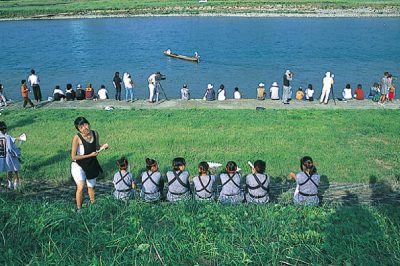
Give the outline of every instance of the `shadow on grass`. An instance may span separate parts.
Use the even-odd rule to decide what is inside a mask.
[[[70,155],[71,154],[64,150],[58,150],[55,154],[46,159],[40,158],[35,158],[35,159],[30,165],[26,165],[26,171],[29,172],[36,172],[41,170],[46,167],[50,166],[59,162],[62,162],[68,159]]]
[[[324,197],[325,193],[330,187],[330,183],[328,177],[325,175],[321,175],[320,180],[320,185],[318,191],[318,195],[320,199],[320,204],[323,204],[324,202]]]

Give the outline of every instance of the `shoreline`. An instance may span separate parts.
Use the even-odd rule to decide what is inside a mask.
[[[356,100],[352,100],[345,102],[336,100],[336,105],[331,99],[327,105],[319,103],[317,98],[313,102],[293,100],[287,105],[283,104],[280,100],[270,100],[242,99],[238,100],[230,99],[223,101],[207,101],[200,99],[193,99],[188,101],[176,99],[167,100],[163,99],[156,103],[150,103],[146,100],[140,99],[133,102],[117,101],[111,99],[106,100],[101,100],[61,101],[43,101],[37,105],[38,109],[84,109],[105,110],[106,107],[111,106],[116,110],[167,109],[176,109],[180,110],[199,109],[218,109],[231,110],[235,109],[248,110],[254,110],[258,107],[266,108],[264,110],[297,110],[301,109],[328,110],[358,110],[373,109],[380,110],[385,109],[394,110],[398,110],[400,106],[400,100],[395,98],[394,103],[387,103],[381,107],[378,103],[368,99],[360,101]],[[8,106],[2,108],[4,112],[21,109],[23,101],[17,101]]]
[[[224,9],[215,11],[212,9],[196,9],[187,11],[177,8],[153,10],[98,10],[79,12],[53,13],[24,16],[10,17],[1,17],[0,21],[42,20],[80,19],[118,18],[156,17],[260,17],[284,17],[307,18],[349,18],[400,17],[400,7],[396,6],[389,6],[379,9],[371,7],[349,8],[322,8],[310,6],[293,6],[275,5],[266,7],[259,8],[255,11],[249,8],[245,9],[240,9],[235,12],[231,12],[232,8],[228,7]]]

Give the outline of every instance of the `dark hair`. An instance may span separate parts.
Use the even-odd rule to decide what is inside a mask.
[[[265,172],[266,168],[266,162],[261,160],[256,160],[254,163],[254,167],[257,172],[258,173],[263,174]]]
[[[346,87],[347,89],[351,88],[350,84],[346,84]]]
[[[119,76],[119,72],[115,72],[115,77]]]
[[[229,172],[236,172],[237,170],[237,164],[233,161],[228,161],[226,165],[226,171]]]
[[[362,88],[362,86],[363,85],[359,84],[358,83],[357,88]]]
[[[26,81],[27,80],[21,80],[21,84],[24,84]]]
[[[105,88],[105,85],[102,84],[100,87],[101,88]]]
[[[176,157],[178,158],[174,158],[172,162],[172,165],[174,170],[179,170],[180,165],[181,166],[185,166],[186,164],[185,159],[182,157]]]
[[[314,163],[311,157],[309,156],[305,156],[300,159],[300,167],[301,171],[304,171],[304,166],[306,169],[310,169],[310,175],[312,175],[316,173],[317,171],[316,166],[315,168]]]
[[[60,89],[60,87],[61,86],[57,85],[56,84],[55,89]]]
[[[150,170],[152,166],[157,165],[157,161],[153,159],[147,158],[145,159],[146,165],[146,169],[149,170]]]
[[[313,90],[313,88],[312,84],[308,84],[308,89]]]
[[[70,83],[66,85],[67,90],[73,89],[72,88],[72,83],[71,85]]]
[[[75,128],[79,131],[78,127],[86,123],[90,125],[89,121],[84,117],[77,117],[74,122]]]
[[[239,91],[239,88],[237,87],[236,86],[234,90],[236,91]]]
[[[208,173],[209,169],[209,166],[207,162],[203,161],[201,162],[200,162],[198,166],[199,170],[199,174],[206,173]]]
[[[126,157],[122,156],[124,157],[122,157],[118,160],[116,161],[118,166],[120,170],[126,170],[128,166],[128,159],[127,161]]]
[[[31,74],[35,74],[35,70],[33,69],[31,69]]]
[[[7,129],[7,126],[5,122],[4,121],[0,121],[0,130],[3,134]]]
[[[220,86],[220,89],[224,89],[224,85],[222,83]]]

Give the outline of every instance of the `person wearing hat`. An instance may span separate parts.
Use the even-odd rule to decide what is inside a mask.
[[[270,96],[271,100],[277,100],[281,99],[279,97],[279,89],[278,84],[277,82],[273,82],[270,88]]]
[[[190,92],[187,85],[188,84],[184,84],[182,88],[181,89],[181,100],[189,100],[190,98]]]
[[[301,86],[300,86],[297,91],[295,96],[296,98],[296,100],[303,100],[305,99],[305,95],[303,91]]]
[[[286,70],[284,75],[283,76],[283,87],[282,98],[282,102],[285,104],[289,104],[288,100],[291,98],[291,89],[290,82],[292,81],[293,77],[293,75],[291,71],[290,70]]]
[[[85,98],[85,92],[82,88],[81,84],[79,84],[77,85],[76,94],[76,100],[84,100]]]
[[[265,84],[261,82],[260,82],[257,89],[257,100],[265,100],[266,96],[265,88]]]
[[[208,84],[207,87],[207,89],[203,98],[203,100],[210,101],[214,101],[215,99],[215,92],[213,88],[213,85],[212,84]]]
[[[21,153],[19,149],[13,141],[18,140],[18,138],[13,138],[7,134],[7,126],[4,121],[0,121],[0,172],[7,172],[8,183],[8,187],[16,189],[20,186],[20,179],[18,171],[21,169],[20,159]],[[12,177],[14,172],[14,178]],[[13,182],[10,181],[13,179]]]

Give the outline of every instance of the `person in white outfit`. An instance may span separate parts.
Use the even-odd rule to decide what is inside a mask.
[[[273,82],[270,88],[270,96],[271,100],[279,100],[279,87],[277,82]]]
[[[218,101],[222,101],[226,100],[226,92],[223,84],[221,84],[219,89],[217,93],[217,97]]]
[[[240,92],[238,87],[235,87],[233,96],[235,100],[236,99],[241,99],[242,97],[241,93]]]
[[[134,100],[134,96],[133,91],[134,83],[130,74],[131,73],[125,72],[123,76],[123,81],[125,89],[125,101],[127,102],[131,101],[132,103]]]
[[[149,102],[154,102],[154,94],[155,90],[156,78],[157,73],[154,73],[152,74],[148,77],[149,97],[149,101],[148,99]]]
[[[330,72],[326,72],[326,76],[323,79],[323,86],[320,101],[321,105],[322,103],[326,104],[328,103],[330,91],[334,82],[333,78]]]

